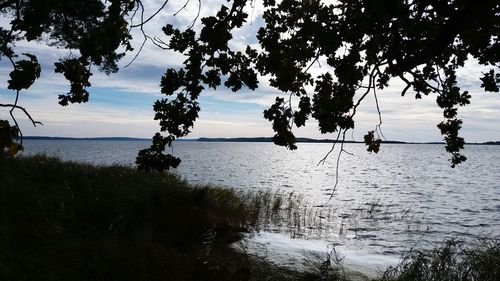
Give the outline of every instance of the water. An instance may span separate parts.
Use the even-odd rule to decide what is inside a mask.
[[[309,217],[316,216],[315,223],[319,221],[323,230],[315,231],[304,229],[295,234],[302,240],[290,240],[288,245],[299,244],[311,250],[319,245],[334,244],[352,256],[377,257],[386,264],[395,263],[394,257],[411,247],[429,248],[447,238],[460,237],[466,239],[478,236],[497,236],[500,232],[500,146],[467,146],[464,152],[469,160],[454,169],[449,168],[448,156],[442,145],[404,144],[384,144],[378,154],[369,154],[363,144],[345,144],[346,152],[340,157],[339,183],[333,197],[331,193],[336,179],[337,152],[333,153],[322,166],[317,164],[330,149],[331,144],[299,144],[299,150],[290,151],[269,143],[228,143],[176,142],[173,152],[182,159],[181,165],[176,171],[192,182],[232,187],[247,190],[273,189],[302,196],[309,206]],[[25,143],[27,154],[41,152],[66,159],[93,163],[133,165],[138,150],[149,146],[149,142],[137,141],[100,141],[60,140],[56,141],[32,140]],[[249,239],[250,248],[257,249],[263,245],[272,249],[271,240],[284,242],[288,235],[263,233]],[[275,258],[293,264],[294,256],[302,251],[278,250]],[[297,243],[305,239],[317,246],[309,247],[310,243]],[[358,264],[366,263],[366,259],[362,260]],[[289,254],[287,259],[282,254]]]

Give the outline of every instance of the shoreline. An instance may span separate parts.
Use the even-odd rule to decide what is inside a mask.
[[[124,137],[120,136],[102,137],[65,137],[43,136],[24,136],[23,140],[61,140],[108,141],[150,141],[150,138]],[[218,138],[198,137],[200,138],[185,139],[183,138],[175,140],[181,142],[214,142],[247,143],[273,143],[272,137],[245,137],[223,138]],[[445,145],[445,142],[440,141],[420,142],[389,140],[382,140],[381,144],[408,144],[412,145],[416,144],[435,145]],[[340,142],[332,139],[316,139],[312,138],[298,137],[296,141],[298,143],[334,143]],[[479,142],[465,143],[465,145],[500,145],[500,141],[487,141],[483,142]],[[346,140],[342,143],[349,144],[364,144],[364,141],[356,141]]]
[[[0,238],[0,280],[87,280],[90,275],[95,280],[159,280],[254,281],[267,280],[300,281],[335,280],[364,281],[411,281],[413,271],[408,272],[408,268],[417,268],[424,276],[422,280],[443,280],[433,278],[434,274],[441,276],[467,276],[472,273],[482,277],[474,280],[497,281],[500,274],[500,240],[485,239],[469,245],[450,240],[430,251],[410,251],[394,266],[395,259],[339,248],[338,253],[321,241],[287,238],[284,234],[268,233],[248,234],[249,229],[260,229],[259,224],[280,216],[280,210],[294,208],[274,193],[239,193],[232,189],[209,186],[195,186],[171,173],[147,173],[123,166],[99,166],[66,161],[40,155],[27,157],[0,158],[0,229],[7,230]],[[381,274],[373,275],[365,269],[373,268],[374,260],[380,267]],[[447,265],[441,268],[433,268],[436,261]],[[309,253],[302,253],[303,248],[309,248]],[[299,260],[299,253],[306,258]]]
[[[360,249],[359,250],[349,249],[342,246],[335,246],[324,240],[292,238],[286,234],[261,231],[257,233],[250,233],[245,235],[241,241],[235,243],[242,243],[243,247],[250,255],[265,259],[270,262],[280,267],[306,272],[314,266],[311,261],[319,261],[324,260],[329,256],[335,260],[342,261],[342,265],[346,275],[357,278],[356,280],[370,280],[380,278],[380,273],[384,271],[388,268],[397,266],[400,260],[400,256],[379,254]]]

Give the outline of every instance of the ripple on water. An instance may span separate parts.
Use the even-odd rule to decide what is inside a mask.
[[[358,237],[350,240],[347,235],[331,236],[348,249],[360,248],[365,251],[382,253],[384,249],[392,249],[389,245],[405,247],[416,241],[441,242],[444,238],[456,235],[474,236],[480,233],[500,234],[500,191],[498,187],[499,175],[497,165],[500,161],[500,146],[466,146],[469,160],[454,169],[449,168],[448,157],[442,145],[385,145],[377,155],[369,154],[364,146],[359,144],[346,144],[345,148],[357,156],[341,158],[339,170],[339,184],[333,197],[325,189],[333,187],[336,176],[334,159],[327,159],[325,165],[315,166],[330,148],[330,144],[302,144],[298,150],[287,151],[270,143],[222,143],[178,142],[175,146],[175,154],[183,160],[179,168],[174,170],[187,179],[202,184],[218,183],[245,190],[249,188],[293,191],[295,195],[305,195],[311,205],[324,205],[327,200],[338,209],[332,217],[331,230],[324,230],[325,235],[339,234],[340,221],[344,220],[348,229],[355,224],[359,228],[377,226],[376,237]],[[36,141],[26,140],[24,154],[43,152],[49,155],[58,155],[63,159],[105,164],[121,163],[127,165],[134,165],[136,152],[150,145],[149,141]],[[382,209],[379,219],[361,219],[367,208],[366,202],[379,202],[381,207],[375,205],[374,210]],[[368,244],[376,238],[378,244]]]

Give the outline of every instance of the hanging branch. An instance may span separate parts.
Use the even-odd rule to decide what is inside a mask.
[[[373,87],[373,92],[376,105],[379,120],[379,124],[376,125],[376,130],[377,134],[381,133],[380,134],[379,138],[381,135],[384,140],[386,140],[386,139],[381,129],[382,122],[382,118],[380,109],[378,100],[376,91],[376,87]]]
[[[18,109],[24,112],[35,128],[37,124],[44,125],[40,122],[34,120],[27,110],[23,107],[18,105],[19,97],[19,90],[16,91],[16,96],[15,100],[13,104],[0,104],[0,107],[5,107],[10,108],[9,112],[10,116],[14,123],[14,125],[16,129],[19,134],[19,144],[22,148],[23,140],[23,135],[22,131],[14,114],[14,110]]]
[[[38,121],[35,121],[29,113],[24,107],[14,104],[0,104],[0,107],[10,107],[12,112],[14,109],[18,109],[24,112],[24,113],[28,118],[31,122],[34,127],[36,127],[36,125],[43,125],[43,123]]]
[[[125,65],[124,68],[128,67],[138,58],[144,47],[147,41],[150,40],[152,44],[164,50],[169,49],[168,44],[155,36],[156,37],[152,37],[145,32],[144,28],[145,24],[154,18],[159,12],[163,10],[168,2],[168,0],[164,1],[160,8],[148,18],[144,20],[144,15],[145,9],[141,0],[137,0],[138,7],[134,12],[132,18],[136,14],[138,9],[141,8],[140,19],[140,23],[131,25],[129,31],[133,28],[139,27],[143,38],[142,42],[139,49],[130,62]],[[201,9],[201,0],[198,0],[198,7],[197,14],[193,20],[193,22],[189,25],[188,29],[192,28],[200,15]],[[177,12],[172,15],[175,16],[180,12],[186,8],[190,1],[191,0],[187,0],[181,8]]]
[[[168,2],[169,0],[164,1],[160,8],[148,18],[145,20],[143,19],[144,15],[144,6],[141,0],[136,0],[136,1],[142,9],[141,14],[141,22],[138,24],[129,26],[132,28],[139,27],[141,27],[148,22],[154,18],[158,13],[162,11]]]
[[[337,155],[335,170],[335,182],[330,195],[329,199],[325,205],[330,202],[338,186],[339,181],[340,159],[343,153],[346,153],[350,155],[354,155],[344,149],[345,140],[345,136],[349,128],[344,128],[339,131],[331,149],[328,152],[318,163],[317,165],[324,164],[326,160],[329,156],[335,149],[336,145],[340,140],[340,149]],[[376,85],[375,80],[379,73],[379,68],[380,64],[376,64],[373,68],[370,73],[368,79],[368,86],[363,86],[361,85],[357,88],[365,88],[366,90],[358,100],[356,104],[353,107],[353,111],[351,115],[351,119],[355,115],[358,107],[364,99],[372,90],[375,97],[376,104],[377,110],[379,117],[379,123],[377,127],[383,137],[380,127],[382,123],[381,113],[376,94]]]
[[[336,141],[334,144],[334,146],[336,142],[338,142],[340,134],[342,131],[342,139],[340,142],[340,148],[339,152],[337,156],[335,172],[335,181],[334,186],[332,189],[330,196],[328,200],[324,205],[326,205],[330,202],[334,195],[339,183],[339,173],[340,159],[343,152],[348,153],[348,152],[344,150],[345,139],[345,135],[347,131],[347,129],[342,129],[344,130],[340,131]],[[333,146],[332,149],[330,152],[333,151]]]

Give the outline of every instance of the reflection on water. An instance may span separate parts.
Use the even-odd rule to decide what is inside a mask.
[[[494,235],[500,233],[500,171],[497,164],[500,160],[500,146],[467,146],[465,152],[469,160],[454,169],[449,168],[448,156],[441,145],[383,145],[379,154],[370,154],[362,144],[348,144],[344,147],[351,154],[343,154],[340,163],[340,180],[337,190],[329,202],[331,190],[335,181],[335,170],[336,160],[333,156],[322,165],[316,165],[330,148],[330,144],[299,144],[299,150],[290,151],[269,143],[221,143],[177,142],[174,153],[184,161],[176,171],[192,182],[226,186],[243,189],[270,189],[302,196],[308,207],[303,212],[307,220],[295,234],[303,238],[318,237],[350,250],[362,249],[381,254],[398,254],[401,250],[417,245],[427,247],[448,237],[468,237],[480,235]],[[32,141],[26,141],[26,153],[44,152],[50,155],[57,155],[64,159],[103,164],[118,164],[133,165],[137,151],[148,146],[149,142],[135,141]],[[306,223],[321,227],[313,231]],[[314,207],[328,203],[325,207]]]

